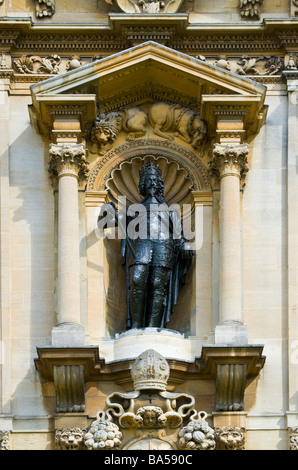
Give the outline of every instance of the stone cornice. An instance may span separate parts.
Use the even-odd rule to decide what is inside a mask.
[[[111,13],[106,16],[106,22],[90,24],[65,24],[34,22],[29,18],[1,18],[0,53],[5,54],[5,68],[12,69],[10,90],[12,94],[29,94],[29,84],[43,80],[54,74],[62,74],[68,71],[69,58],[75,54],[80,56],[82,60],[81,64],[85,65],[146,42],[155,42],[169,47],[173,50],[203,60],[207,63],[221,67],[238,75],[244,75],[259,83],[270,84],[280,81],[282,72],[287,66],[290,54],[298,57],[298,18],[273,20],[269,19],[259,23],[244,22],[229,24],[191,23],[191,14],[184,13],[151,15]],[[0,77],[7,77],[6,71],[0,66]],[[223,93],[220,88],[212,93]],[[14,86],[22,82],[22,87]]]
[[[12,51],[33,52],[49,51],[62,52],[74,51],[87,52],[114,52],[130,46],[132,39],[139,43],[149,39],[158,41],[158,35],[173,48],[186,52],[197,51],[204,53],[208,52],[233,51],[268,53],[275,51],[298,47],[298,34],[297,29],[298,19],[265,19],[258,24],[242,22],[229,24],[191,23],[191,15],[186,14],[160,15],[141,15],[116,14],[110,13],[107,18],[107,22],[92,24],[75,24],[35,23],[30,19],[21,18],[17,19],[1,18],[0,46],[8,48]],[[155,32],[158,25],[158,34]]]

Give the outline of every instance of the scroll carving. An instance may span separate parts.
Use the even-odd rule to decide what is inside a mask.
[[[214,63],[217,67],[230,71],[239,75],[267,75],[271,76],[279,74],[283,70],[284,66],[284,60],[281,56],[269,55],[256,57],[252,57],[245,55],[238,58],[233,57],[229,58],[224,54],[221,54],[218,58]]]
[[[39,56],[33,56],[29,55],[27,56],[23,56],[18,59],[14,60],[13,64],[16,71],[23,74],[35,74],[33,73],[42,74],[59,74],[59,66],[61,62],[61,58],[57,55],[53,55],[43,58]]]
[[[261,60],[261,58],[254,58],[247,56],[243,56],[236,61],[238,62],[230,62],[225,55],[220,55],[218,59],[215,61],[214,65],[227,70],[231,71],[240,75],[251,75],[249,74],[256,75],[260,73],[256,68],[256,64],[258,60]]]
[[[284,61],[282,57],[276,56],[266,56],[265,70],[264,75],[274,75],[282,71],[284,67]]]

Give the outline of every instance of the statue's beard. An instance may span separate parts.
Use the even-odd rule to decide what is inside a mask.
[[[147,194],[151,196],[156,196],[157,192],[157,190],[156,186],[152,186],[148,188],[147,189]]]

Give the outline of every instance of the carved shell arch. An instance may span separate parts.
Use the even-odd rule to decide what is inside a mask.
[[[205,166],[199,158],[189,150],[174,143],[164,141],[149,139],[145,139],[123,144],[106,153],[105,156],[95,162],[90,172],[86,190],[90,192],[103,191],[107,191],[109,199],[115,202],[119,196],[126,196],[128,204],[139,202],[142,198],[138,191],[139,173],[139,169],[148,158],[154,160],[154,164],[158,163],[161,169],[164,182],[165,190],[164,194],[168,204],[184,204],[191,203],[192,199],[192,191],[210,191],[211,189],[208,172]]]
[[[149,159],[153,161],[154,165],[159,165],[164,183],[164,193],[166,201],[169,205],[178,203],[182,205],[191,203],[191,190],[193,189],[194,183],[185,169],[180,167],[176,161],[169,161],[164,157],[156,157],[149,155],[144,157],[135,157],[128,161],[123,162],[111,172],[111,176],[106,182],[106,187],[110,200],[116,202],[120,196],[125,196],[127,200],[127,205],[138,203],[142,198],[139,193],[138,189],[139,177],[139,170]]]

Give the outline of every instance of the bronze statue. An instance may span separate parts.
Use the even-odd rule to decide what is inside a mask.
[[[140,170],[139,192],[144,198],[140,203],[128,208],[125,231],[127,237],[122,240],[121,250],[126,270],[127,282],[127,328],[139,328],[152,327],[163,328],[167,323],[177,300],[179,290],[183,282],[184,277],[190,266],[193,253],[183,236],[181,221],[177,211],[171,209],[166,203],[163,192],[164,188],[160,167],[152,165],[151,159],[148,164],[143,166]],[[138,220],[139,231],[134,237],[129,229],[129,224]],[[111,212],[112,203],[102,208],[106,212]],[[120,220],[115,212],[116,219],[119,225]],[[103,211],[98,218],[102,220]]]

